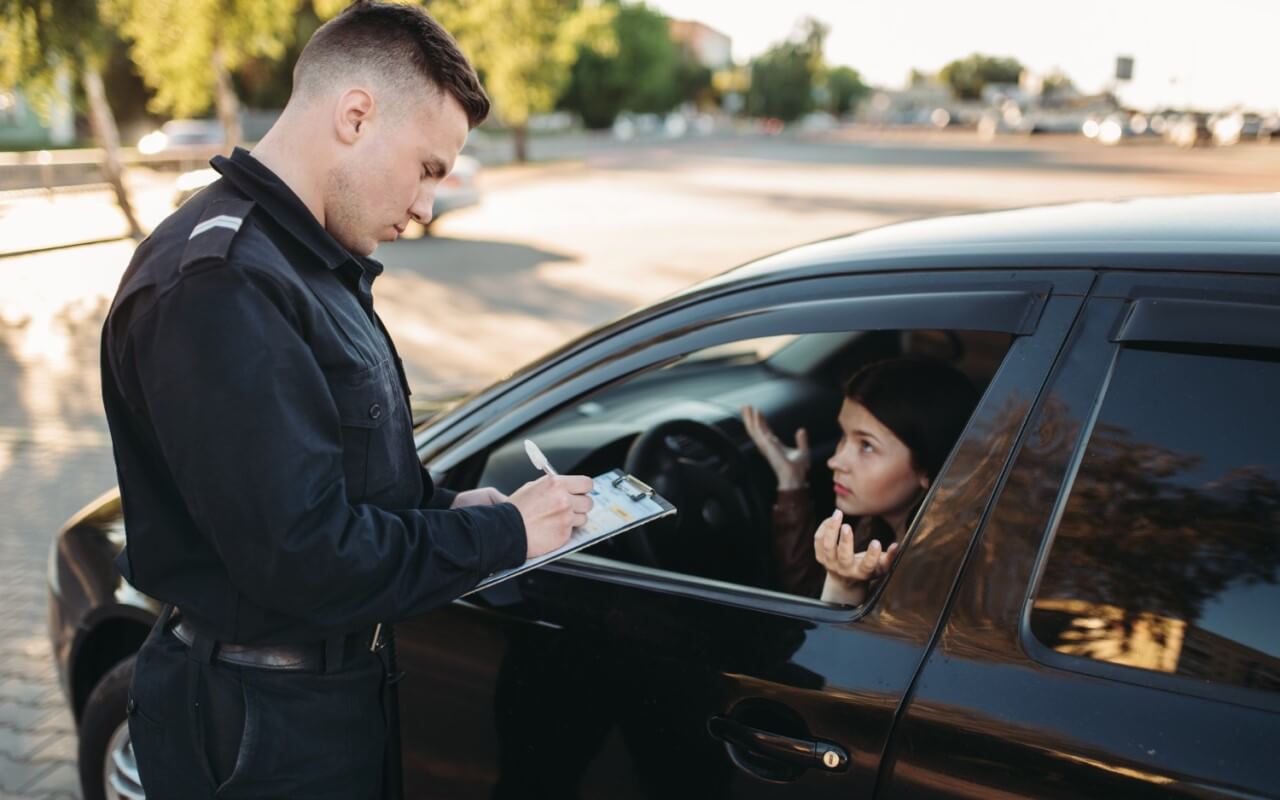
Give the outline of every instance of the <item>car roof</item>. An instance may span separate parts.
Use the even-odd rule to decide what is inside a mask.
[[[1070,267],[1280,273],[1280,193],[1212,195],[1088,202],[942,217],[894,224],[790,249],[737,268],[698,285],[698,290],[730,283],[753,283],[813,275],[896,269],[960,269],[1022,267]]]

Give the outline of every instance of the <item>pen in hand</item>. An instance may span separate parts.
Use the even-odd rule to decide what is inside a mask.
[[[524,443],[526,452],[532,463],[535,467],[541,470],[548,476],[555,476],[559,474],[556,471],[550,464],[546,457],[537,445],[531,440],[525,438]]]

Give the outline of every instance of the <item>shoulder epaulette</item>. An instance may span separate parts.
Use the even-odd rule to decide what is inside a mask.
[[[178,270],[184,271],[194,264],[210,260],[225,261],[233,242],[254,204],[252,200],[237,197],[233,198],[220,198],[211,202],[198,222],[191,230]]]

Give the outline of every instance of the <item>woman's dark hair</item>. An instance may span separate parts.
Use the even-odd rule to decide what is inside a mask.
[[[977,390],[965,375],[943,362],[924,357],[908,356],[877,362],[864,366],[850,378],[845,387],[845,397],[862,405],[879,421],[893,432],[910,450],[914,467],[926,473],[931,481],[935,478],[975,408],[979,397]]]

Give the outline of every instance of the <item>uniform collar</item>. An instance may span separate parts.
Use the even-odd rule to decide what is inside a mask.
[[[383,270],[383,265],[372,259],[353,255],[334,239],[287,184],[269,168],[243,148],[235,147],[230,158],[219,155],[210,160],[211,166],[240,191],[251,199],[284,230],[309,250],[330,269],[337,269],[349,262],[354,263],[365,273],[371,283]]]

